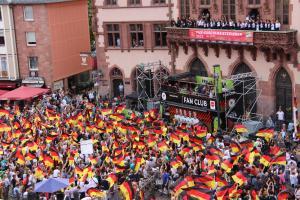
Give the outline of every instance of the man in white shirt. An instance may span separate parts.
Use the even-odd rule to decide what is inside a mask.
[[[55,178],[59,177],[60,173],[60,171],[57,167],[53,172],[53,178]]]
[[[276,114],[277,116],[277,125],[279,127],[277,127],[279,131],[281,129],[282,125],[284,122],[285,116],[283,115],[285,115],[281,108],[281,106],[279,106],[279,108]]]

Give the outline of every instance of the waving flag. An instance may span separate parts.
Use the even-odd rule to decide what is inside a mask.
[[[248,132],[247,128],[242,124],[238,124],[234,126],[234,128],[237,132],[238,133],[244,133]]]
[[[261,129],[263,130],[259,130],[256,134],[257,138],[258,137],[264,138],[266,141],[270,141],[270,138],[271,140],[274,136],[274,130],[272,129]]]
[[[251,198],[251,200],[259,200],[260,199],[258,195],[256,190],[251,190],[250,194]]]
[[[286,161],[286,156],[287,155],[283,154],[279,156],[278,156],[273,159],[272,159],[271,163],[272,165],[275,164],[280,165],[284,165],[285,166],[287,162]]]
[[[212,199],[212,192],[208,190],[201,189],[195,188],[192,188],[185,190],[187,196],[193,198],[191,199],[204,200],[208,200]]]
[[[233,179],[235,183],[239,184],[240,186],[246,183],[247,182],[247,178],[244,176],[242,172],[237,172],[236,174],[232,176],[232,180]]]
[[[228,187],[221,187],[223,188],[219,188],[215,193],[215,197],[216,195],[217,200],[226,200],[228,199],[227,195],[228,191]]]
[[[96,188],[91,188],[86,191],[86,192],[88,195],[89,196],[93,198],[102,198],[106,196],[105,192]]]
[[[117,176],[115,174],[111,173],[111,175],[110,173],[106,179],[109,183],[109,188],[111,188],[118,180]]]
[[[268,166],[271,164],[271,157],[267,155],[262,155],[261,160],[260,158],[260,163],[267,167]]]
[[[120,190],[123,195],[125,200],[132,200],[134,195],[134,192],[132,186],[130,182],[124,181],[120,186]]]

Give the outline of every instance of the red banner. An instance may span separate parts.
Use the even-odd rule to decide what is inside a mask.
[[[246,31],[226,30],[213,30],[197,29],[199,30],[194,29],[190,29],[189,31],[189,35],[190,39],[195,39],[204,40],[215,41],[232,42],[249,43],[253,43],[253,32]]]

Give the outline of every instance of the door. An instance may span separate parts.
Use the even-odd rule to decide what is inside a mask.
[[[123,87],[124,87],[123,82],[123,80],[121,79],[113,79],[113,97],[118,97],[123,96],[124,90],[125,89],[123,88],[122,92],[120,89],[120,85],[123,85]]]
[[[290,120],[292,120],[292,83],[290,78],[288,74],[284,68],[281,68],[278,72],[276,76],[276,84],[275,82],[276,88],[275,86],[276,92],[276,107],[277,111],[280,105],[282,109],[285,114],[285,119],[289,121]]]

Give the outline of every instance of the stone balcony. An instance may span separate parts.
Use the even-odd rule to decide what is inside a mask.
[[[167,36],[169,47],[170,48],[174,47],[183,46],[186,54],[188,50],[188,46],[194,47],[198,47],[203,48],[205,54],[207,54],[209,48],[213,48],[217,57],[219,56],[219,48],[225,49],[228,57],[231,58],[231,49],[242,51],[245,49],[250,51],[254,61],[256,58],[257,50],[264,52],[267,60],[270,61],[272,53],[276,53],[279,55],[284,55],[290,54],[291,59],[295,62],[293,59],[296,59],[297,55],[298,47],[297,39],[296,38],[297,34],[297,30],[281,31],[262,31],[234,30],[202,29],[184,28],[168,27],[167,30],[168,36]],[[213,33],[221,34],[217,36]]]

